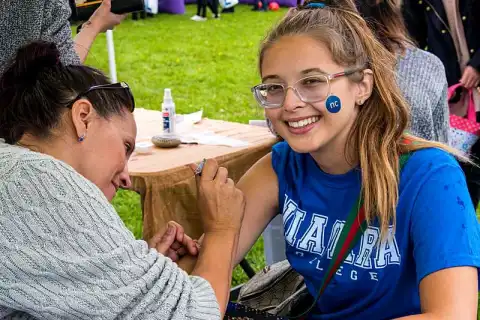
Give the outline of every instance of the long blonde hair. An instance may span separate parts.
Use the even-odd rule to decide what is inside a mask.
[[[374,81],[373,91],[370,97],[360,109],[356,120],[351,129],[345,150],[355,150],[355,154],[345,152],[348,162],[359,161],[362,178],[362,193],[367,221],[371,223],[374,218],[378,218],[382,239],[386,238],[391,223],[395,227],[396,211],[399,195],[399,154],[432,147],[443,149],[458,156],[458,152],[440,143],[431,142],[405,134],[409,121],[409,107],[396,83],[395,74],[396,58],[376,38],[364,20],[357,11],[354,3],[349,0],[341,0],[331,4],[327,3],[324,8],[310,8],[305,5],[290,10],[286,15],[269,33],[261,45],[259,64],[261,68],[265,51],[274,43],[284,36],[306,35],[321,42],[328,47],[335,62],[346,67],[366,65],[372,70]],[[358,81],[360,77],[349,77],[353,81]],[[405,143],[405,138],[409,139],[412,143]]]

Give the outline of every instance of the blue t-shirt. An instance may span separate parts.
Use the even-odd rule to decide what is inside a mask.
[[[440,149],[424,149],[413,153],[401,172],[395,234],[382,243],[377,244],[380,234],[377,222],[370,225],[332,279],[318,303],[315,313],[310,319],[388,319],[420,313],[419,283],[425,276],[445,268],[460,266],[480,267],[480,229],[466,185],[464,175],[456,160],[450,155]],[[303,275],[310,293],[315,296],[330,262],[335,245],[346,218],[359,195],[361,182],[361,174],[359,168],[342,175],[330,175],[320,169],[310,154],[295,153],[285,141],[274,145],[272,156],[272,164],[279,181],[279,201],[284,223],[287,257],[293,268]]]

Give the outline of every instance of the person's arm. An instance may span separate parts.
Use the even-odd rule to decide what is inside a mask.
[[[402,12],[406,28],[410,36],[417,44],[419,48],[424,49],[427,45],[427,24],[425,19],[424,12],[425,11],[423,2],[416,0],[403,0],[402,7]]]
[[[103,0],[102,4],[97,9],[89,19],[88,21],[83,24],[81,30],[75,38],[75,50],[80,58],[82,64],[86,59],[92,45],[98,34],[106,31],[121,23],[121,22],[127,15],[118,15],[111,12],[111,0]]]
[[[449,108],[447,95],[448,93],[448,85],[445,74],[443,65],[440,60],[438,67],[442,71],[439,77],[437,77],[437,81],[443,82],[443,87],[440,95],[437,102],[433,105],[432,110],[432,114],[434,130],[434,137],[435,141],[439,141],[448,145],[449,141],[449,135],[448,137],[450,127],[449,118]]]
[[[279,213],[279,207],[278,198],[279,194],[278,179],[276,174],[272,166],[272,154],[269,153],[252,166],[238,182],[237,187],[244,193],[246,201],[245,213],[240,232],[239,242],[237,252],[235,259],[235,265],[239,264],[256,242],[272,219]]]
[[[228,302],[232,275],[234,266],[233,261],[238,243],[238,232],[228,231],[215,233],[206,233],[203,240],[201,250],[194,268],[191,274],[193,276],[198,276],[208,281],[215,292],[220,308],[220,312],[223,316]]]
[[[465,88],[469,89],[477,87],[480,85],[480,48],[472,56],[463,72],[462,77],[460,81]]]
[[[100,26],[96,23],[95,23],[90,20],[84,23],[83,23],[80,31],[75,37],[74,42],[75,50],[79,57],[82,63],[84,63],[97,36],[101,32]]]
[[[218,167],[216,160],[210,159],[205,162],[200,175],[196,175],[197,191],[197,204],[200,211],[204,234],[198,259],[191,274],[207,280],[213,288],[220,307],[220,312],[223,317],[228,301],[232,273],[234,265],[233,260],[236,254],[236,249],[238,245],[238,236],[244,215],[245,201],[243,193],[235,187],[233,180],[228,177],[228,172],[226,168]],[[192,168],[195,173],[196,166],[192,164]]]
[[[199,256],[186,255],[179,260],[178,266],[189,274],[196,275],[205,279],[212,285],[216,293],[220,307],[221,315],[225,312],[224,307],[228,302],[230,286],[231,282],[224,279],[230,279],[233,272],[234,264],[233,262],[235,257],[238,244],[238,233],[227,233],[207,234],[202,236],[202,244]],[[224,263],[226,259],[228,263]]]
[[[72,37],[72,33],[69,22],[68,20],[71,14],[71,10],[67,1],[44,1],[44,15],[42,23],[41,39],[45,41],[54,42],[59,50],[61,55],[60,57],[62,62],[66,65],[72,65],[80,64],[81,60],[75,50],[75,46]]]
[[[244,193],[246,204],[245,211],[238,241],[238,246],[234,260],[234,266],[238,265],[258,239],[269,223],[278,213],[278,181],[277,176],[272,167],[272,154],[270,153],[262,158],[247,171],[238,182],[237,187]],[[191,273],[196,263],[196,257],[187,255],[179,260],[178,265],[188,273]],[[203,249],[202,238],[200,238],[200,253]]]
[[[419,284],[420,298],[422,314],[402,318],[402,320],[441,319],[456,319],[475,320],[477,315],[478,295],[478,284],[477,269],[480,265],[480,229],[467,188],[463,172],[453,158],[446,159],[447,155],[438,153],[425,164],[424,178],[421,178],[420,190],[413,201],[410,235],[412,240],[413,252]]]
[[[403,317],[397,320],[455,320],[459,319],[466,320],[477,320],[478,296],[478,272],[476,268],[470,267],[457,267],[455,268],[450,268],[438,271],[424,278],[420,284],[420,297],[422,310],[423,314]]]

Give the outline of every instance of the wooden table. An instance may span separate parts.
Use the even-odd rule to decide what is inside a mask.
[[[253,164],[270,151],[276,139],[267,128],[223,121],[207,119],[203,119],[200,123],[193,125],[192,130],[197,131],[212,131],[216,134],[248,142],[250,145],[246,147],[236,147],[201,145],[184,145],[171,149],[154,148],[153,154],[147,155],[133,154],[129,162],[129,169],[134,191],[138,192],[141,196],[143,215],[143,239],[149,239],[169,221],[174,220],[183,225],[187,234],[197,238],[202,232],[200,216],[196,206],[196,189],[194,176],[187,164],[200,162],[203,158],[215,158],[220,164],[229,170],[229,176],[236,182]],[[134,113],[138,129],[137,142],[148,141],[152,136],[162,133],[162,117],[160,111],[154,111],[139,109]]]

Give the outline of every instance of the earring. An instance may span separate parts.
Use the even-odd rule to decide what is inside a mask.
[[[83,142],[85,140],[86,136],[85,132],[84,134],[83,134],[78,138],[78,142]]]
[[[356,103],[360,106],[364,104],[364,102],[365,101],[361,100]]]

